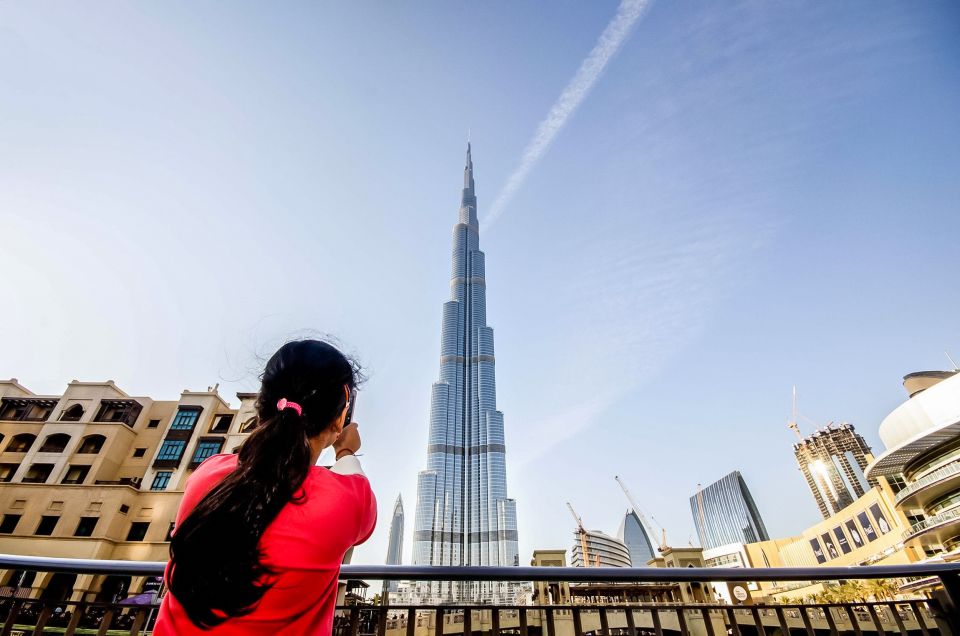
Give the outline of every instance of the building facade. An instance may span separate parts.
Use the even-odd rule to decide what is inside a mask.
[[[798,466],[803,475],[824,519],[829,518],[851,504],[877,484],[876,480],[869,480],[864,471],[872,458],[871,451],[863,438],[855,432],[854,426],[848,423],[837,425],[830,425],[815,432],[794,445],[794,452]]]
[[[632,563],[629,549],[623,542],[600,531],[584,531],[576,530],[574,543],[571,553],[571,566],[576,567],[631,567]],[[586,559],[584,553],[584,546],[586,550]]]
[[[398,565],[402,564],[404,526],[404,511],[403,507],[402,496],[398,495],[392,514],[389,534],[388,547],[386,562],[387,565]],[[387,590],[392,593],[397,593],[399,588],[399,581],[388,581]]]
[[[705,550],[732,543],[752,543],[770,539],[759,512],[745,481],[739,471],[735,471],[703,489],[698,489],[697,493],[690,498],[690,503],[694,522],[701,545]]]
[[[169,536],[187,477],[206,457],[222,452],[234,452],[253,426],[255,394],[239,394],[240,408],[232,408],[212,387],[206,391],[184,391],[178,400],[163,401],[128,395],[112,382],[71,382],[62,395],[37,395],[13,380],[0,381],[0,533],[4,553],[98,559],[167,560]],[[6,571],[0,579],[8,594],[78,600],[108,600],[156,583],[138,578]]]
[[[881,424],[879,434],[887,449],[867,467],[867,477],[902,480],[903,486],[894,496],[893,503],[897,514],[904,516],[908,523],[900,533],[900,538],[906,547],[920,551],[921,558],[954,560],[960,557],[960,374],[956,371],[912,373],[903,379],[909,398],[886,417]]]
[[[503,413],[497,410],[493,329],[486,324],[485,256],[479,248],[479,229],[471,149],[468,144],[458,224],[454,225],[450,300],[443,304],[439,379],[432,388],[426,470],[419,473],[414,538],[413,560],[416,565],[519,565],[515,501],[507,494]],[[512,597],[511,585],[489,583],[430,584],[424,595],[438,601],[485,601]]]
[[[628,548],[633,567],[642,567],[647,566],[649,562],[656,557],[652,544],[647,532],[638,515],[633,509],[628,509],[622,519],[618,533],[618,537]]]

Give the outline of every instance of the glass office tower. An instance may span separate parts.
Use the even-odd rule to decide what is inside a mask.
[[[636,512],[632,509],[628,509],[621,523],[618,534],[619,539],[627,546],[633,567],[645,567],[651,559],[656,558],[651,541]]]
[[[398,495],[391,520],[386,561],[386,565],[402,565],[403,536],[404,532],[404,513],[402,497]],[[398,581],[393,580],[388,583],[387,588],[389,592],[394,593],[398,591]]]
[[[507,496],[503,414],[497,410],[493,329],[486,324],[486,290],[484,253],[479,249],[479,230],[471,149],[468,143],[458,224],[454,225],[450,298],[443,306],[439,379],[432,387],[427,466],[418,476],[413,562],[418,565],[519,565],[515,501]],[[513,584],[464,582],[421,585],[418,592],[424,601],[455,602],[513,601]]]
[[[690,500],[695,525],[701,545],[705,550],[732,543],[751,543],[770,539],[768,535],[758,510],[743,478],[739,471],[734,471],[720,480],[698,491]]]

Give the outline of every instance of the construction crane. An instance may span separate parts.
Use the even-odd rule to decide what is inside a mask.
[[[577,527],[577,531],[580,541],[584,567],[589,567],[590,565],[587,544],[587,532],[584,527],[581,517],[576,513],[571,504],[567,502],[567,506],[575,520]],[[599,554],[597,564],[599,565]]]
[[[791,419],[788,421],[787,426],[796,433],[797,437],[801,440],[804,439],[799,429],[798,421],[797,398],[797,392],[795,384],[792,391],[792,406]]]
[[[633,510],[637,515],[641,522],[644,530],[649,537],[658,535],[651,532],[652,528],[640,508],[636,503],[632,495],[622,479],[618,476],[615,476],[615,479],[620,486]],[[664,529],[660,526],[660,533],[661,539],[658,547],[660,552],[663,552],[666,547],[666,534]]]

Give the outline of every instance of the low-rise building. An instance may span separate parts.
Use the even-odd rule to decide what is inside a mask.
[[[62,395],[36,395],[14,379],[0,382],[0,551],[11,554],[74,558],[162,561],[168,559],[168,541],[187,477],[206,457],[223,452],[234,452],[255,424],[255,394],[238,394],[239,407],[231,407],[212,386],[205,391],[184,391],[178,400],[158,400],[128,395],[113,382],[71,382]],[[76,600],[109,600],[154,589],[158,581],[139,578],[7,571],[0,574],[0,594]]]

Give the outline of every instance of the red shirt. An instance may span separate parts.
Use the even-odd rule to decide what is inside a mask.
[[[306,500],[287,504],[261,537],[260,545],[264,553],[264,561],[277,576],[252,613],[230,619],[209,630],[200,629],[191,622],[183,608],[169,591],[164,596],[153,635],[193,635],[235,636],[256,634],[285,635],[331,634],[337,594],[340,565],[347,550],[369,538],[375,526],[377,513],[376,502],[367,478],[363,474],[341,475],[321,467],[313,467],[303,485]],[[177,526],[210,490],[237,467],[238,457],[232,454],[213,456],[204,461],[188,480],[176,519]]]

